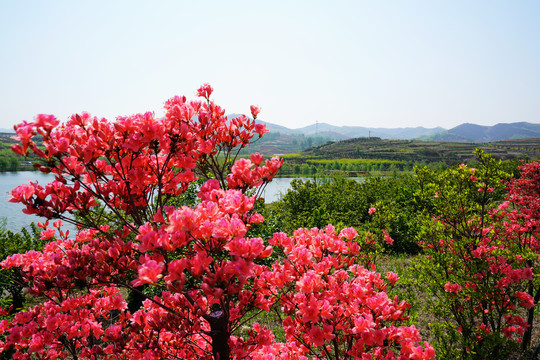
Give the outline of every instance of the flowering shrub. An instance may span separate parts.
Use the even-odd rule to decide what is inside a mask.
[[[350,241],[358,235],[354,229],[349,228],[343,229],[338,236],[330,224],[323,230],[315,229],[298,229],[290,238],[282,233],[276,233],[270,242],[284,251],[288,255],[283,262],[274,264],[274,271],[264,274],[261,281],[268,286],[269,293],[280,294],[280,303],[286,316],[283,325],[288,342],[296,344],[306,356],[316,358],[340,359],[373,358],[379,359],[400,358],[428,359],[434,357],[434,350],[426,342],[424,347],[420,346],[420,334],[414,326],[395,326],[395,324],[407,319],[408,304],[395,298],[390,300],[386,292],[387,288],[393,286],[398,279],[397,274],[389,272],[383,280],[381,275],[356,264],[355,257],[360,251],[358,244]]]
[[[530,164],[522,167],[522,178],[511,183],[505,203],[502,198],[509,176],[501,171],[501,163],[479,152],[480,165],[477,169],[463,165],[434,177],[424,193],[431,218],[425,222],[422,245],[426,256],[418,264],[420,284],[434,296],[428,302],[429,309],[438,318],[438,324],[434,324],[438,337],[436,345],[440,354],[446,357],[482,359],[488,357],[501,358],[515,347],[517,342],[522,342],[524,350],[529,344],[535,305],[540,297],[537,278],[538,268],[538,252],[536,246],[536,225],[531,211],[540,198],[530,187],[539,187],[535,181],[538,164]],[[524,313],[528,313],[529,322],[524,319]],[[511,211],[508,204],[513,204]]]
[[[493,220],[502,225],[496,234],[505,241],[506,245],[510,246],[515,258],[515,262],[527,269],[526,284],[524,291],[517,294],[520,305],[527,308],[527,324],[522,344],[524,349],[530,344],[535,313],[535,306],[540,300],[540,286],[539,279],[540,269],[539,265],[540,247],[539,239],[540,235],[540,162],[536,161],[520,166],[520,176],[510,181],[506,198],[492,214]]]
[[[0,323],[1,351],[14,351],[13,358],[142,359],[270,359],[299,359],[307,357],[333,357],[326,350],[326,341],[331,341],[336,351],[350,357],[388,358],[400,352],[402,358],[433,359],[433,351],[427,344],[422,347],[415,327],[397,327],[392,324],[405,320],[406,303],[388,299],[385,290],[387,282],[378,275],[353,264],[359,246],[344,241],[357,236],[354,230],[346,229],[338,236],[328,228],[324,234],[297,231],[290,242],[285,235],[275,235],[270,245],[261,238],[248,236],[250,228],[264,220],[253,208],[263,188],[275,176],[283,161],[277,158],[265,159],[257,153],[245,160],[237,157],[239,150],[248,145],[255,135],[262,136],[267,129],[244,116],[228,120],[223,109],[209,99],[213,89],[206,84],[196,92],[204,101],[187,101],[185,97],[175,97],[166,102],[166,116],[159,120],[149,113],[117,118],[115,122],[94,118],[87,114],[75,115],[64,125],[51,116],[41,115],[33,122],[15,127],[21,144],[14,146],[14,151],[25,155],[31,152],[42,160],[39,170],[55,173],[55,180],[45,186],[35,183],[21,185],[12,192],[13,200],[26,205],[25,212],[73,223],[80,229],[72,239],[65,231],[43,230],[43,237],[51,240],[42,250],[13,255],[2,262],[4,268],[19,267],[27,292],[42,302]],[[271,330],[256,323],[244,334],[238,330],[260,312],[270,310],[278,302],[288,316],[283,322],[290,343],[277,343]],[[202,180],[194,206],[170,206],[198,178]],[[273,245],[285,249],[286,259],[270,268],[261,261],[272,253]],[[324,313],[310,314],[312,301],[326,301],[328,305]],[[43,146],[38,146],[32,138],[37,134],[43,136]],[[321,279],[316,288],[307,278],[312,275]],[[386,280],[392,285],[397,279],[397,275],[389,273]],[[251,106],[252,115],[255,119],[261,109]],[[296,330],[309,329],[305,338]],[[321,292],[324,288],[333,289],[334,294]],[[346,314],[352,320],[340,324]],[[348,299],[338,293],[347,290]]]

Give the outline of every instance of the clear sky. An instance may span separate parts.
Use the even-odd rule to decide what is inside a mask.
[[[230,113],[249,113],[249,104],[262,106],[261,120],[293,128],[325,122],[330,124],[375,127],[452,127],[467,122],[483,125],[522,121],[540,123],[540,1],[477,0],[323,1],[274,0],[270,1],[137,1],[72,1],[2,1],[0,5],[0,127],[7,128],[23,120],[30,120],[38,113],[54,114],[63,121],[73,113],[84,111],[106,118],[148,111],[161,115],[163,102],[174,95],[193,97],[198,86],[208,81],[215,89],[214,99]]]

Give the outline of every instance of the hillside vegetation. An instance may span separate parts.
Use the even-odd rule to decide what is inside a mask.
[[[319,158],[331,159],[342,158],[383,159],[418,163],[423,162],[427,163],[440,162],[450,165],[468,162],[475,159],[474,150],[479,147],[494,157],[503,160],[518,158],[536,158],[540,153],[540,139],[509,140],[491,143],[460,143],[432,142],[413,140],[386,140],[378,138],[358,138],[329,143],[306,150],[303,155]]]
[[[25,169],[29,168],[23,157],[12,152],[10,145],[16,142],[11,138],[12,134],[0,134],[0,171],[12,171]]]
[[[504,160],[537,159],[540,154],[540,139],[530,139],[508,140],[490,143],[465,143],[433,142],[414,140],[389,140],[373,137],[351,139],[333,142],[313,147],[302,152],[282,155],[286,161],[280,171],[279,176],[293,176],[330,175],[337,173],[348,176],[360,176],[410,171],[416,166],[422,167],[427,166],[433,169],[443,169],[456,164],[468,164],[476,160],[475,149],[481,149],[497,159]]]

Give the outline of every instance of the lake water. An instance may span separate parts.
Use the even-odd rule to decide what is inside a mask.
[[[280,200],[280,197],[285,194],[290,187],[290,183],[295,178],[274,178],[271,182],[267,184],[262,195],[265,200],[265,203],[269,203]]]
[[[12,203],[8,201],[11,196],[11,190],[19,185],[28,183],[30,181],[36,181],[43,186],[54,179],[54,176],[50,174],[45,174],[35,171],[21,171],[17,172],[0,172],[0,218],[5,218],[7,222],[6,227],[8,230],[17,231],[33,222],[44,221],[44,219],[33,215],[27,215],[22,212],[24,206],[18,203]],[[293,178],[275,178],[272,182],[267,185],[264,191],[263,197],[265,198],[265,202],[268,203],[279,200],[280,196],[285,193],[290,188],[290,184]]]
[[[54,179],[53,175],[43,173],[34,171],[21,171],[17,172],[0,172],[0,217],[5,218],[7,222],[6,227],[8,230],[17,231],[33,222],[44,221],[45,219],[32,215],[28,215],[23,213],[24,206],[18,203],[13,203],[9,202],[11,190],[19,185],[28,183],[30,181],[37,181],[40,185],[45,185]]]

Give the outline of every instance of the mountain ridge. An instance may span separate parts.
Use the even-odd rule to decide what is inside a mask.
[[[314,124],[301,128],[295,129],[306,135],[313,135],[322,130],[341,134],[347,138],[364,137],[378,137],[388,139],[408,139],[432,135],[447,130],[441,127],[428,128],[418,126],[418,127],[381,128],[354,126],[337,126],[324,123]]]
[[[480,142],[484,143],[505,140],[512,140],[530,138],[540,138],[540,124],[524,122],[516,122],[514,123],[500,123],[490,126],[486,126],[469,123],[464,123],[446,131],[423,138],[423,139],[433,141],[475,142]]]
[[[536,124],[527,122],[499,123],[495,125],[488,126],[469,123],[464,123],[453,128],[447,130],[441,127],[428,128],[422,127],[379,128],[356,126],[337,126],[325,123],[318,123],[295,129],[291,129],[284,126],[273,124],[268,122],[260,121],[265,124],[270,131],[291,135],[316,136],[321,136],[330,137],[330,140],[343,140],[360,137],[378,137],[382,139],[401,140],[413,140],[415,139],[433,141],[451,142],[488,142],[506,140],[529,138],[540,138],[540,124]]]

